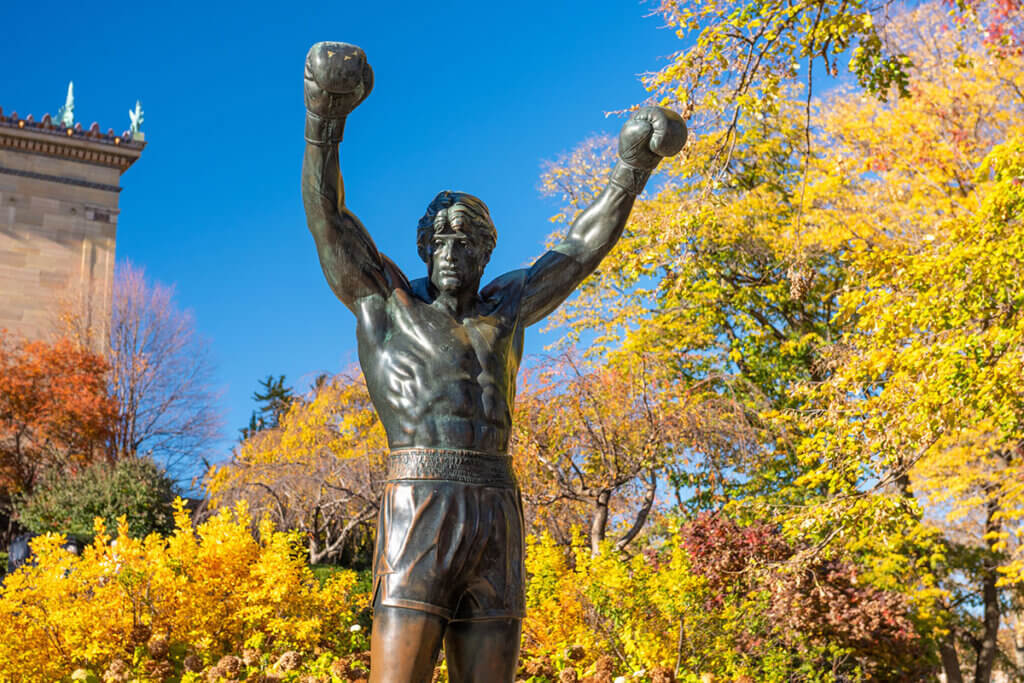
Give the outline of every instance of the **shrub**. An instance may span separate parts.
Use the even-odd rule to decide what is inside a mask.
[[[6,576],[0,595],[0,680],[60,680],[79,668],[99,675],[113,667],[124,680],[159,680],[173,672],[188,680],[200,680],[184,670],[206,670],[230,655],[247,657],[251,671],[270,666],[289,650],[329,667],[336,657],[362,651],[367,647],[364,611],[369,597],[358,592],[355,572],[335,572],[321,587],[302,558],[298,536],[277,531],[267,522],[260,524],[258,539],[250,532],[252,521],[245,504],[223,510],[194,529],[180,498],[174,505],[175,531],[167,538],[152,533],[143,540],[131,535],[126,519],[120,519],[118,539],[113,541],[102,520],[97,520],[94,541],[78,557],[62,549],[63,537],[50,533],[32,540],[38,562]]]
[[[150,458],[126,458],[115,463],[97,462],[71,475],[63,472],[51,472],[36,489],[17,503],[19,522],[34,533],[58,533],[87,543],[92,541],[95,517],[103,519],[107,529],[119,529],[118,518],[124,516],[128,534],[139,539],[152,533],[169,534],[174,528],[172,504],[175,496],[173,482]]]
[[[527,569],[530,575],[523,643],[524,659],[549,678],[570,668],[581,677],[597,677],[601,669],[645,680],[679,669],[680,680],[697,681],[706,673],[728,680],[788,681],[832,681],[849,679],[922,680],[930,664],[924,641],[915,629],[913,604],[905,595],[871,586],[851,562],[798,553],[769,525],[742,526],[721,515],[704,515],[682,524],[674,523],[648,539],[644,550],[630,557],[616,551],[610,542],[595,556],[578,532],[569,551],[555,544],[549,535],[527,541]]]

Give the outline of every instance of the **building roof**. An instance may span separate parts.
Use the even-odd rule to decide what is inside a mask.
[[[0,148],[77,160],[90,163],[119,168],[123,172],[138,158],[146,143],[142,140],[133,139],[127,130],[117,136],[111,127],[104,133],[95,121],[87,130],[78,122],[72,127],[66,127],[46,113],[38,122],[31,115],[21,118],[16,111],[7,116],[0,107]]]

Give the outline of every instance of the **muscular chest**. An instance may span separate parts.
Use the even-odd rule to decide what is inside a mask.
[[[361,320],[359,329],[360,359],[371,391],[383,404],[394,407],[405,406],[413,412],[443,410],[456,414],[476,414],[493,418],[495,412],[506,413],[510,409],[515,379],[522,351],[522,334],[513,316],[499,307],[459,319],[417,298],[402,293],[395,296],[371,319]]]

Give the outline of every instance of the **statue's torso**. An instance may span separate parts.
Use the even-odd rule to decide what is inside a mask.
[[[512,280],[481,300],[473,313],[459,320],[427,300],[424,281],[414,281],[410,290],[395,288],[388,298],[375,297],[361,303],[357,332],[360,362],[373,401],[387,433],[391,448],[421,447],[463,449],[494,453],[506,453],[510,434],[516,376],[522,355],[523,331],[518,321],[522,286],[521,278]]]

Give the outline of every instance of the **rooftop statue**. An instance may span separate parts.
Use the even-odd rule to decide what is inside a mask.
[[[74,124],[74,106],[73,81],[69,81],[65,104],[58,110],[57,119],[63,127],[71,128]]]
[[[369,391],[389,441],[388,478],[382,500],[374,561],[371,683],[429,681],[443,641],[451,682],[497,683],[514,681],[525,609],[523,509],[508,450],[517,374],[522,355],[524,330],[550,314],[597,266],[620,238],[635,200],[660,160],[677,153],[687,139],[682,117],[666,108],[648,107],[635,111],[620,131],[618,161],[598,198],[576,218],[564,240],[527,268],[506,273],[480,289],[482,275],[498,236],[485,202],[465,192],[443,191],[430,202],[416,229],[417,250],[426,265],[426,277],[410,280],[391,260],[379,252],[366,228],[348,207],[339,164],[339,148],[348,115],[370,94],[375,81],[363,50],[347,43],[314,44],[307,55],[304,78],[306,115],[302,191],[308,222],[329,287],[357,319],[358,355]],[[401,131],[378,146],[380,155],[402,149]]]
[[[130,136],[134,139],[142,139],[141,130],[141,125],[144,120],[140,101],[137,100],[134,110],[129,110],[130,126],[129,130]]]

